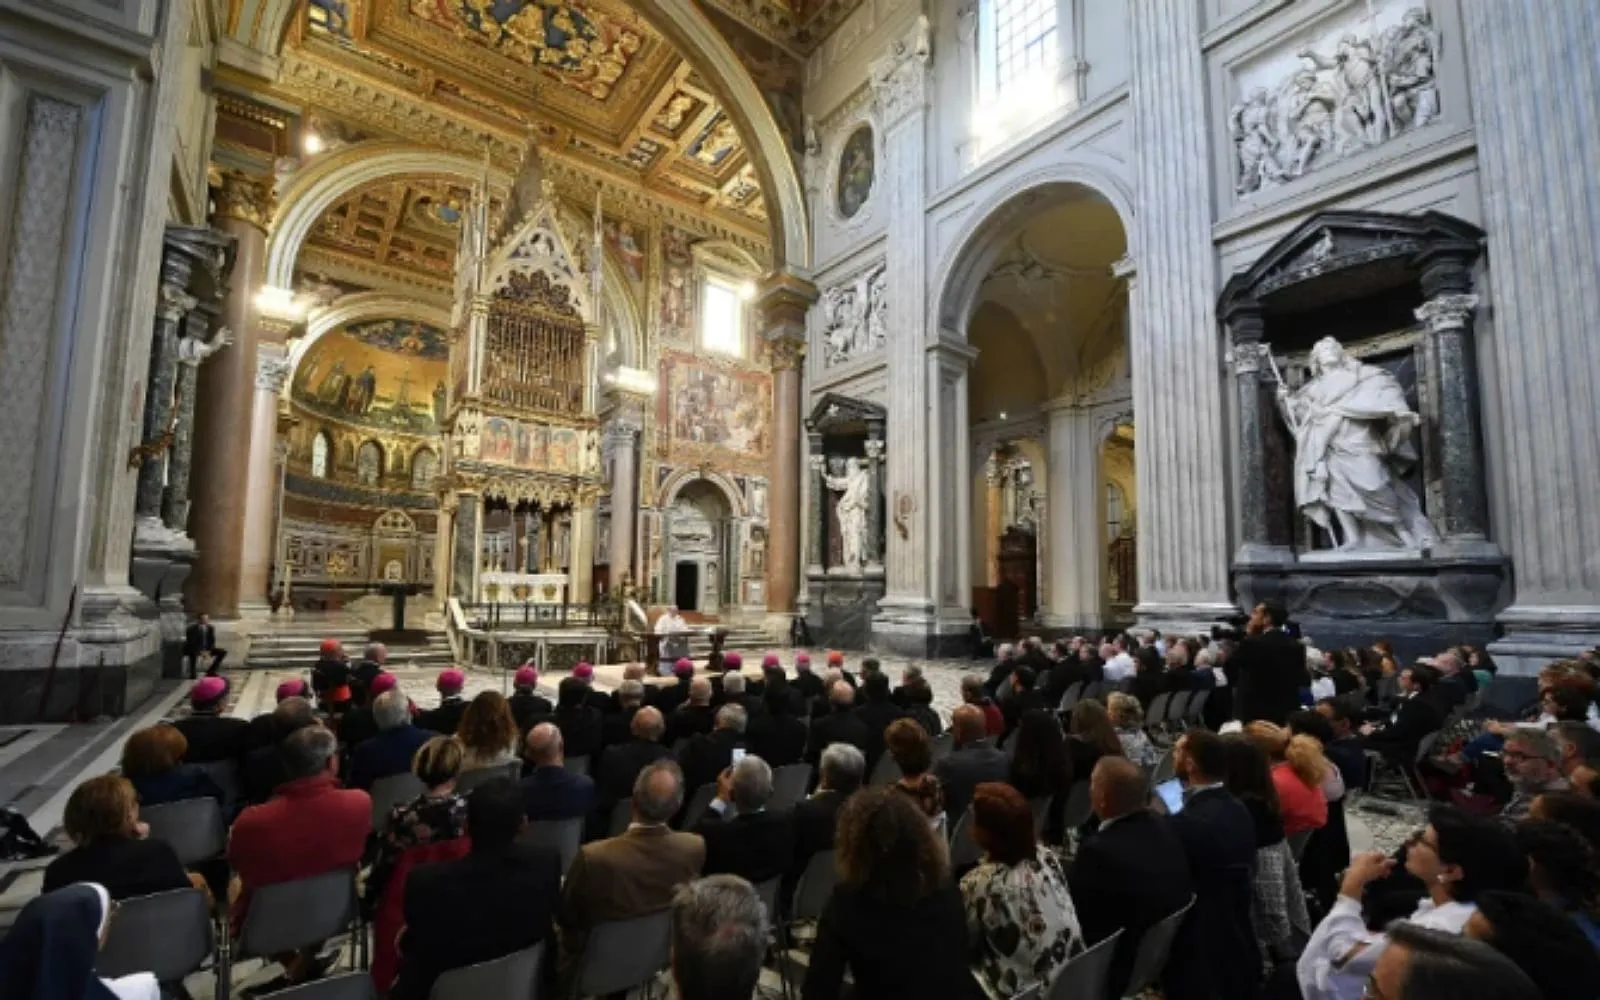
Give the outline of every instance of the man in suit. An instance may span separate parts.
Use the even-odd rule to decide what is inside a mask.
[[[494,959],[549,941],[561,888],[561,859],[558,849],[516,843],[527,822],[519,790],[509,778],[496,777],[473,789],[467,797],[467,833],[472,845],[466,858],[422,865],[410,873],[404,892],[405,929],[400,945],[401,961],[398,978],[390,994],[392,1000],[426,1000],[440,973]]]
[[[202,613],[197,616],[197,620],[186,629],[183,654],[188,664],[188,676],[192,681],[197,675],[197,664],[200,657],[208,657],[210,661],[206,669],[206,675],[214,676],[218,673],[220,666],[226,655],[226,650],[217,647],[216,643],[215,628],[210,624],[208,614]]]
[[[698,835],[672,831],[668,824],[684,805],[684,779],[677,765],[668,759],[649,764],[636,779],[633,792],[633,820],[625,834],[584,845],[567,873],[557,917],[561,942],[560,964],[564,976],[569,978],[595,924],[607,921],[623,920],[668,908],[678,886],[699,876],[705,859],[705,843]]]
[[[902,717],[904,713],[892,702],[888,678],[877,669],[864,675],[861,686],[861,703],[854,712],[866,726],[867,744],[864,748],[869,774],[885,750],[884,734],[890,724]]]
[[[370,708],[379,734],[363,743],[353,752],[348,785],[368,792],[379,779],[409,772],[417,750],[436,734],[412,725],[406,696],[399,689],[389,689],[378,695]]]
[[[961,705],[951,715],[952,751],[934,764],[934,772],[944,790],[946,815],[953,826],[967,809],[977,785],[984,782],[1008,780],[1009,761],[1004,753],[996,749],[986,734],[983,712],[974,705]]]
[[[1353,732],[1354,720],[1346,703],[1336,697],[1321,699],[1316,706],[1316,711],[1328,720],[1334,738],[1324,748],[1325,755],[1339,770],[1346,789],[1365,789],[1367,782],[1368,762],[1361,739]]]
[[[608,748],[628,741],[632,731],[632,721],[645,702],[645,685],[638,679],[627,679],[622,681],[614,695],[616,702],[615,708],[602,716],[602,746]]]
[[[631,738],[608,747],[602,753],[594,773],[601,808],[607,810],[616,803],[630,796],[637,776],[649,764],[670,756],[670,751],[661,743],[665,726],[660,712],[656,708],[646,706],[635,711],[631,718],[630,732]]]
[[[1091,801],[1101,824],[1096,833],[1082,841],[1068,875],[1070,894],[1076,905],[1084,940],[1093,944],[1124,928],[1125,932],[1116,945],[1109,978],[1110,995],[1121,996],[1130,976],[1138,942],[1154,924],[1187,904],[1193,890],[1183,846],[1167,821],[1147,809],[1149,790],[1143,771],[1122,756],[1105,756],[1096,764],[1091,776]]]
[[[188,746],[183,759],[188,763],[209,763],[225,761],[241,761],[250,748],[250,723],[246,720],[221,714],[229,684],[220,677],[207,677],[196,681],[190,692],[191,715],[171,722],[185,737]]]
[[[794,689],[808,702],[818,697],[822,694],[823,687],[821,679],[813,671],[810,656],[803,652],[795,655],[795,667],[796,673],[793,683]]]
[[[1006,724],[1003,740],[1009,738],[1019,724],[1022,716],[1029,711],[1046,709],[1046,703],[1037,688],[1037,674],[1031,666],[1020,665],[1011,673],[1010,682],[1012,696],[1001,703],[1002,714]]]
[[[1282,605],[1275,602],[1263,602],[1255,607],[1247,627],[1247,635],[1232,656],[1230,664],[1237,679],[1234,692],[1235,715],[1242,724],[1263,719],[1283,727],[1289,714],[1301,706],[1300,692],[1311,687],[1304,646],[1284,630],[1288,615]]]
[[[1377,751],[1408,770],[1413,766],[1417,747],[1423,738],[1443,726],[1444,715],[1429,694],[1438,679],[1437,672],[1424,665],[1417,665],[1401,671],[1398,680],[1400,697],[1387,722],[1366,724],[1361,727],[1364,745],[1368,749]]]
[[[773,811],[766,808],[774,790],[770,765],[757,756],[747,755],[717,778],[717,796],[694,831],[704,839],[706,847],[704,874],[735,874],[756,885],[781,876],[788,870],[794,856],[796,833],[792,810]]]
[[[845,801],[860,788],[865,778],[865,758],[859,749],[845,742],[828,745],[822,752],[817,789],[794,808],[795,852],[780,892],[780,900],[790,900],[799,877],[816,853],[834,850],[838,811]]]
[[[712,707],[713,687],[709,678],[700,675],[691,681],[688,688],[688,701],[679,707],[668,717],[668,745],[674,745],[680,740],[710,733],[715,727],[716,708]]]
[[[441,671],[436,681],[436,687],[441,699],[438,707],[422,712],[417,721],[419,726],[434,732],[449,735],[455,734],[466,708],[466,702],[462,696],[466,676],[460,669],[450,668]]]
[[[310,702],[302,696],[291,696],[280,701],[270,716],[269,730],[271,742],[248,753],[241,768],[241,790],[249,803],[264,803],[271,797],[278,786],[288,780],[282,750],[284,743],[294,732],[318,723]]]
[[[672,673],[675,678],[675,683],[655,688],[653,703],[670,720],[674,712],[687,701],[690,687],[694,678],[694,663],[686,657],[675,662],[672,667]]]
[[[508,702],[523,738],[539,721],[545,721],[554,711],[554,704],[537,693],[539,674],[530,661],[524,664],[514,673],[513,692]]]
[[[1015,647],[1009,643],[1003,643],[997,649],[995,663],[984,686],[990,697],[998,699],[1012,672],[1019,663]]]
[[[838,680],[827,691],[831,712],[812,719],[806,753],[806,762],[817,766],[823,749],[829,744],[841,742],[854,746],[865,754],[869,741],[868,725],[853,712],[854,690],[846,681]],[[881,746],[882,735],[880,731],[879,742]]]
[[[394,674],[380,672],[370,677],[365,685],[366,701],[349,710],[339,722],[338,733],[342,749],[349,755],[353,755],[359,747],[379,734],[380,728],[376,720],[373,704],[378,697],[397,688],[398,681]],[[409,715],[409,700],[407,704]]]
[[[693,881],[676,892],[673,906],[670,954],[674,995],[683,1000],[708,1000],[755,996],[767,950],[765,905],[752,885],[734,876],[713,876]]]
[[[722,677],[723,704],[737,704],[744,708],[749,719],[753,720],[766,710],[760,697],[750,692],[750,682],[742,673],[730,672]]]
[[[534,770],[520,781],[526,814],[531,821],[557,821],[586,816],[595,804],[596,793],[594,781],[586,775],[573,774],[564,767],[563,736],[557,727],[549,723],[542,723],[531,729],[526,742],[527,756]]]
[[[1252,876],[1256,850],[1254,823],[1248,808],[1226,789],[1227,750],[1220,737],[1211,731],[1193,730],[1180,739],[1174,749],[1175,772],[1184,784],[1184,809],[1170,821],[1186,857],[1196,900],[1166,977],[1167,996],[1173,999],[1212,998],[1219,1000],[1251,1000],[1258,995],[1261,964],[1260,946],[1251,924]]]
[[[782,676],[778,675],[768,682],[762,698],[763,711],[749,720],[747,735],[751,750],[775,768],[801,762],[804,756],[808,734],[806,725],[796,714],[793,691]]]
[[[691,795],[703,785],[716,781],[717,777],[732,764],[733,749],[746,747],[745,732],[748,720],[742,706],[728,705],[717,711],[715,718],[716,728],[709,734],[692,737],[678,755],[678,762]]]
[[[993,637],[975,607],[971,611],[972,618],[968,632],[968,636],[971,647],[970,657],[975,660],[984,659],[994,655],[994,646]]]

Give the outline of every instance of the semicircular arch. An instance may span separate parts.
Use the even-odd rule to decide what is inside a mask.
[[[658,499],[657,506],[659,510],[667,510],[677,499],[681,491],[691,483],[706,482],[717,488],[725,497],[731,516],[738,518],[748,517],[748,513],[742,497],[735,484],[724,474],[712,470],[684,469],[671,474],[662,484],[657,494]]]
[[[356,322],[377,319],[405,319],[428,324],[444,331],[451,330],[451,317],[448,310],[387,292],[363,292],[342,296],[327,307],[314,312],[307,318],[307,333],[293,343],[289,355],[291,377],[286,384],[292,384],[294,371],[318,340],[330,333]]]

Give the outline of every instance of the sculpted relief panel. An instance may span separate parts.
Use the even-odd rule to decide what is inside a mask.
[[[821,311],[824,366],[829,368],[843,364],[883,348],[887,339],[888,298],[886,265],[881,263],[856,277],[832,286],[824,292],[818,307]]]
[[[1441,111],[1436,72],[1441,42],[1430,15],[1424,8],[1389,5],[1372,16],[1363,16],[1333,37],[1297,49],[1292,64],[1272,59],[1239,76],[1241,99],[1230,111],[1229,125],[1234,152],[1235,190],[1242,197],[1289,182],[1323,166],[1375,146],[1434,121]]]

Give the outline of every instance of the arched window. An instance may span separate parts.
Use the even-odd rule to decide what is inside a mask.
[[[1115,483],[1106,483],[1106,529],[1108,542],[1114,541],[1121,536],[1126,513],[1125,506],[1125,499],[1122,489]]]
[[[311,473],[314,478],[325,479],[328,475],[328,467],[331,451],[331,443],[326,432],[320,430],[313,438],[311,449]]]
[[[361,485],[376,486],[380,480],[383,468],[383,454],[379,444],[369,440],[361,445],[356,455],[357,480]]]
[[[424,492],[429,490],[437,473],[438,460],[434,452],[426,447],[417,451],[412,460],[411,484],[413,491]]]

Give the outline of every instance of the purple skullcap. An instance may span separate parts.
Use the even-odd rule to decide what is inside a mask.
[[[781,666],[781,661],[777,654],[773,653],[766,653],[762,660],[762,669],[776,668]]]
[[[442,693],[453,693],[458,692],[464,687],[465,675],[460,669],[450,668],[440,672],[436,682],[436,689]]]
[[[222,697],[227,692],[227,683],[221,677],[207,676],[196,681],[191,689],[190,696],[191,705],[200,706],[208,705]]]
[[[736,670],[741,668],[742,664],[742,658],[738,652],[727,652],[723,658],[723,666],[724,670]]]
[[[293,697],[303,697],[306,692],[306,683],[298,678],[281,682],[276,689],[276,701],[281,702]]]
[[[593,678],[594,670],[593,666],[587,662],[580,662],[572,669],[572,676],[581,680],[588,681]]]
[[[518,688],[533,688],[537,686],[539,675],[537,670],[532,665],[524,665],[515,672],[514,679],[514,686]]]
[[[396,688],[398,683],[397,678],[393,674],[386,672],[381,672],[373,677],[368,687],[369,697],[373,698]]]
[[[801,652],[795,655],[795,667],[797,671],[804,672],[809,672],[811,668],[811,660],[808,653]]]
[[[673,667],[673,674],[684,677],[691,676],[694,671],[694,666],[692,661],[688,657],[684,657],[677,660]]]

